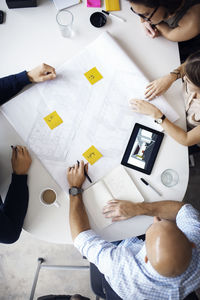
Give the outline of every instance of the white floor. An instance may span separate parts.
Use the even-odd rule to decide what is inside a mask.
[[[88,265],[87,260],[83,260],[82,257],[73,245],[63,245],[53,244],[37,240],[27,233],[23,231],[20,238],[16,243],[9,245],[0,244],[0,300],[28,300],[30,293],[35,272],[37,265],[37,258],[42,257],[46,259],[48,264],[77,265]],[[51,294],[70,295],[77,293],[90,298],[92,300],[96,298],[90,288],[89,270],[76,271],[56,270],[50,270],[42,269],[39,278],[34,299],[40,296]]]

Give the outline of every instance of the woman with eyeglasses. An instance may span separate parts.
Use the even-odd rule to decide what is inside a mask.
[[[190,40],[200,34],[200,0],[129,0],[131,4],[131,9],[135,14],[139,16],[147,35],[154,38],[160,35],[164,37],[169,40],[178,42]]]
[[[174,70],[167,75],[150,83],[147,87],[145,94],[145,97],[150,100],[164,93],[178,78],[182,78],[184,81],[184,90],[185,106],[187,118],[187,124],[189,129],[188,133],[181,128],[169,121],[161,111],[155,106],[147,101],[143,100],[134,99],[130,100],[131,108],[136,112],[152,116],[156,122],[160,124],[167,133],[179,143],[186,146],[191,146],[197,144],[200,146],[200,51],[199,51],[189,56],[185,63],[175,70]]]

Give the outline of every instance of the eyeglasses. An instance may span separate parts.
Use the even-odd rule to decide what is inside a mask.
[[[151,19],[158,9],[159,7],[158,5],[153,11],[149,17],[147,17],[142,14],[140,14],[134,11],[132,7],[129,9],[133,10],[131,11],[143,19],[148,22],[151,22]]]

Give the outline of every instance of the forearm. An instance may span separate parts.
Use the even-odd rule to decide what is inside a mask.
[[[2,78],[0,78],[0,105],[4,104],[7,101],[14,96],[23,89],[26,85],[30,83],[30,81],[26,72],[25,71],[18,74],[12,75]]]
[[[89,219],[88,218],[85,208],[82,198],[82,195],[80,194],[76,196],[74,196],[70,195],[70,226],[72,238],[74,240],[78,235],[78,234],[82,232],[90,229]]]
[[[169,135],[175,140],[179,143],[185,146],[188,146],[188,133],[183,130],[183,129],[176,125],[171,122],[166,118],[162,124],[161,125],[162,127],[165,131]]]
[[[23,224],[24,220],[27,210],[28,205],[29,193],[27,183],[27,175],[17,175],[13,174],[12,177],[12,181],[9,187],[8,194],[7,192],[6,198],[2,207],[2,209],[7,216],[17,228],[21,228]]]
[[[174,124],[171,122],[166,118],[162,124],[161,125],[166,132],[175,140],[179,143],[185,146],[189,146],[188,147],[196,144],[200,142],[200,126],[198,126],[194,128],[187,132],[178,126]]]
[[[170,201],[165,200],[167,201],[162,201],[150,203],[145,202],[137,204],[136,213],[136,214],[135,213],[135,207],[134,210],[134,215],[144,215],[151,216],[156,216],[162,219],[175,220],[177,214],[180,209],[180,208],[185,204],[177,201]]]

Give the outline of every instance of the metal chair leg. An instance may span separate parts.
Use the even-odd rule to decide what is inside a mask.
[[[42,258],[38,258],[38,263],[35,275],[33,282],[33,283],[30,296],[29,300],[33,300],[34,296],[37,283],[39,275],[40,270],[43,262],[44,262],[46,261]]]

